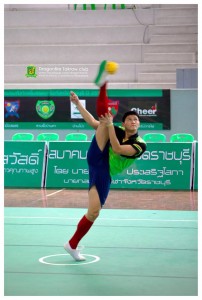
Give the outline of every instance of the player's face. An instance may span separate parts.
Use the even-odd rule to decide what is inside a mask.
[[[140,123],[139,118],[135,115],[130,115],[128,116],[127,116],[123,124],[123,126],[124,126],[126,130],[133,131],[137,131],[138,127],[139,129]]]

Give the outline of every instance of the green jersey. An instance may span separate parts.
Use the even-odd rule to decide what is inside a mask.
[[[109,148],[109,155],[110,175],[112,176],[120,173],[131,165],[133,164],[134,160],[142,155],[146,149],[146,144],[142,138],[137,133],[131,136],[128,140],[124,141],[125,135],[125,131],[123,128],[117,127],[115,125],[115,129],[116,135],[118,140],[121,145],[130,145],[137,151],[133,156],[129,156],[121,155],[117,154],[113,151],[111,145]]]

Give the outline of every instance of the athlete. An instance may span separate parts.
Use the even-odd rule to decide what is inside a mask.
[[[99,71],[95,80],[95,84],[101,88],[96,103],[96,109],[99,120],[96,120],[82,105],[77,95],[72,91],[70,95],[70,101],[76,105],[83,118],[90,126],[96,130],[96,133],[92,141],[88,151],[87,158],[89,169],[89,189],[88,196],[89,200],[87,213],[82,217],[77,226],[76,231],[70,240],[64,244],[65,250],[77,261],[85,260],[85,258],[77,248],[80,241],[89,230],[99,215],[101,209],[105,203],[109,192],[112,176],[120,173],[131,165],[137,157],[140,157],[146,149],[146,145],[145,143],[138,134],[138,129],[140,125],[139,117],[136,111],[129,111],[124,114],[122,118],[122,128],[113,125],[113,115],[111,110],[109,110],[107,92],[107,76],[116,72],[118,66],[115,62],[103,61],[100,65]]]

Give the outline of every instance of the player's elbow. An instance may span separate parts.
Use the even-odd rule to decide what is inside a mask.
[[[121,147],[117,146],[113,147],[112,148],[114,152],[115,153],[120,155],[121,153],[122,155],[121,151]]]
[[[94,129],[96,130],[98,128],[99,124],[99,122],[97,120],[93,119],[92,119],[88,122],[89,126],[90,126]]]

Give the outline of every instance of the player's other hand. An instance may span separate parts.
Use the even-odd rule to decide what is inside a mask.
[[[79,99],[77,95],[72,91],[70,93],[70,101],[76,105],[78,105],[79,101]]]
[[[106,113],[105,116],[101,115],[100,121],[106,124],[106,126],[109,126],[109,124],[113,123],[113,117],[110,113]]]

